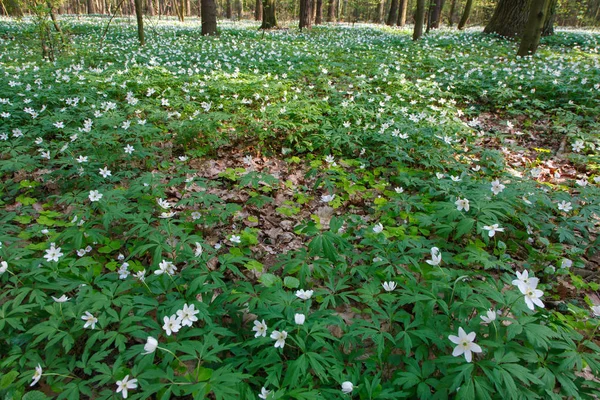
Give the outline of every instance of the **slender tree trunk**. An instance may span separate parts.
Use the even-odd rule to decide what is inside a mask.
[[[197,0],[197,14],[198,18],[201,18],[201,0]]]
[[[231,0],[226,0],[226,18],[231,20],[233,16]]]
[[[94,8],[94,4],[93,0],[87,0],[87,13],[89,14],[93,14],[95,13]]]
[[[450,27],[452,27],[454,22],[454,16],[456,5],[456,0],[451,0],[451,4],[448,19],[448,23]]]
[[[558,0],[549,0],[547,17],[544,23],[543,31],[542,32],[542,36],[550,36],[554,34],[554,23],[556,15],[556,11]]]
[[[491,20],[485,28],[484,33],[494,33],[506,37],[516,37],[521,35],[526,25],[532,0],[499,0]]]
[[[328,3],[328,9],[327,18],[327,22],[334,22],[335,20],[335,5],[336,0],[329,0]]]
[[[59,23],[54,10],[52,3],[48,0],[47,5],[49,9],[49,14],[52,21],[55,29],[59,35],[62,44],[65,45],[67,44],[67,39],[62,30]]]
[[[386,23],[386,25],[391,26],[395,25],[397,20],[398,6],[398,0],[392,0],[388,16]]]
[[[385,0],[380,0],[378,8],[378,14],[377,23],[381,24],[384,23],[384,16],[385,4]]]
[[[408,4],[408,0],[400,0],[399,7],[398,21],[397,24],[400,27],[404,27],[406,23],[406,19]]]
[[[262,24],[260,29],[271,29],[277,27],[277,22],[275,12],[275,0],[263,0],[263,15]]]
[[[466,5],[465,3],[465,8],[462,15],[458,25],[458,29],[460,30],[464,29],[469,18],[470,14],[472,8],[473,0],[467,0]]]
[[[315,25],[319,25],[322,24],[322,0],[316,0],[316,8]]]
[[[439,28],[439,21],[441,14],[441,9],[443,5],[443,0],[432,0],[430,4],[428,22],[428,29],[435,29]]]
[[[137,25],[138,37],[140,43],[140,47],[145,45],[145,41],[143,21],[143,0],[135,0],[134,2]]]
[[[312,19],[311,0],[300,0],[299,27],[300,31],[304,28],[311,29],[312,25]]]
[[[155,14],[153,3],[153,0],[147,0],[147,12],[149,16],[154,16]]]
[[[522,57],[535,54],[542,34],[542,32],[547,15],[549,2],[548,0],[533,0],[531,5],[527,23],[523,35],[517,55]]]
[[[417,0],[417,4],[415,18],[415,23],[413,35],[413,41],[419,40],[421,38],[423,31],[423,25],[425,21],[425,0]]]
[[[215,0],[201,0],[201,25],[202,23],[201,31],[202,35],[217,35],[217,8]]]
[[[255,6],[255,10],[254,15],[256,21],[258,21],[262,20],[262,0],[256,0]]]

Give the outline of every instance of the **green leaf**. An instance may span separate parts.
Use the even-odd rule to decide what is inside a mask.
[[[300,282],[297,278],[289,276],[288,276],[284,278],[284,286],[288,288],[293,289],[297,288],[300,286]]]
[[[42,392],[38,391],[30,391],[32,392],[27,392],[22,398],[22,400],[44,400],[49,398]]]
[[[264,286],[269,287],[273,286],[274,285],[281,280],[278,276],[268,273],[261,275],[260,279],[259,277],[259,282],[261,282]]]
[[[16,370],[13,370],[9,372],[5,374],[4,374],[0,380],[0,389],[5,389],[9,387],[14,381],[19,374]]]

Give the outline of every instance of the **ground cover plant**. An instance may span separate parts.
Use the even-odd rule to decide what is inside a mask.
[[[219,37],[201,38],[196,20],[153,22],[144,47],[138,47],[133,25],[117,17],[105,35],[105,19],[63,19],[70,42],[52,62],[40,60],[32,21],[0,20],[0,284],[0,396],[12,399],[146,398],[283,399],[594,398],[600,394],[598,265],[600,65],[597,33],[564,30],[544,40],[535,58],[514,58],[516,43],[472,31],[438,30],[414,44],[409,32],[365,25],[319,27],[308,33],[286,30],[259,32],[256,24],[222,24]]]

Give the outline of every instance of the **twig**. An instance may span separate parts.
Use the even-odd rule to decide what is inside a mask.
[[[125,0],[121,0],[116,7],[116,8],[109,21],[103,33],[101,40],[100,46],[100,50],[102,49],[104,40],[108,31],[109,27],[117,12],[120,8],[124,1]]]

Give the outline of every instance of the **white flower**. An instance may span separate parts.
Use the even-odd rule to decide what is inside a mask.
[[[241,237],[238,235],[233,235],[228,239],[233,243],[237,244],[241,243]]]
[[[128,269],[129,264],[126,262],[124,262],[121,266],[117,272],[119,274],[119,278],[122,279],[126,279],[130,274],[129,270]]]
[[[8,263],[6,261],[2,261],[0,264],[0,275],[6,272],[8,268]]]
[[[91,329],[95,329],[96,324],[99,320],[88,311],[86,311],[84,315],[80,318],[85,321],[86,321],[83,327],[85,329],[91,327]]]
[[[541,308],[545,307],[544,303],[539,299],[543,295],[543,291],[537,289],[537,280],[534,285],[530,279],[530,284],[526,288],[518,287],[524,295],[524,299],[526,304],[529,309],[533,311],[535,305]]]
[[[88,196],[91,202],[95,202],[100,200],[103,196],[98,190],[93,190],[89,192],[89,196]]]
[[[128,146],[124,147],[124,152],[127,154],[132,154],[134,151],[134,147],[130,145],[126,145]]]
[[[296,313],[294,316],[295,323],[298,325],[303,325],[305,322],[306,317],[304,314]]]
[[[84,163],[88,162],[88,157],[86,156],[81,156],[81,155],[75,160],[79,163]]]
[[[295,295],[299,298],[303,300],[307,300],[311,298],[313,294],[313,290],[306,290],[306,291],[301,289],[301,290],[296,291]]]
[[[56,302],[59,303],[63,303],[69,300],[70,298],[63,294],[61,297],[57,298],[53,296],[50,297]]]
[[[436,175],[437,179],[441,179],[440,180],[444,178],[445,176],[445,174],[443,173],[438,173],[440,172],[436,173]]]
[[[39,364],[35,367],[35,371],[32,377],[32,382],[29,386],[33,386],[38,383],[38,382],[42,376],[42,372],[43,372],[42,368],[40,364]]]
[[[261,389],[261,393],[257,396],[261,399],[266,400],[268,395],[269,395],[270,391],[265,389],[265,387],[262,387]]]
[[[501,184],[499,180],[496,180],[491,183],[491,191],[495,194],[493,195],[497,195],[505,189],[505,185]]]
[[[276,340],[274,347],[277,348],[279,347],[283,349],[285,345],[285,340],[287,337],[287,332],[285,331],[275,331],[277,330],[273,331],[271,335],[270,334],[271,339]]]
[[[142,282],[146,281],[145,280],[145,274],[146,272],[144,268],[143,270],[139,271],[134,274],[134,277]]]
[[[566,268],[566,269],[570,268],[573,264],[572,260],[566,258],[562,260],[561,265],[560,267],[562,268]]]
[[[458,198],[455,202],[455,204],[457,208],[458,211],[462,211],[464,209],[467,213],[470,209],[469,200],[465,198],[465,199]]]
[[[402,187],[396,187],[395,190],[396,193],[399,194],[403,193],[404,192],[404,188]]]
[[[486,314],[486,316],[481,316],[480,318],[484,321],[481,323],[485,324],[488,324],[496,320],[497,314],[494,310],[490,309],[489,309]]]
[[[561,203],[558,203],[558,209],[561,211],[568,212],[572,210],[573,209],[571,203],[571,202],[562,201]]]
[[[144,354],[150,354],[154,352],[158,346],[158,340],[152,337],[148,337],[147,339],[147,343],[144,346],[145,353],[141,353]]]
[[[591,309],[592,312],[595,317],[600,317],[600,305],[594,305],[596,306],[592,306]]]
[[[341,387],[344,394],[349,394],[353,391],[354,387],[353,383],[349,381],[346,381],[342,383]]]
[[[196,246],[194,253],[195,257],[200,257],[202,255],[203,251],[203,249],[201,243],[197,242],[195,242],[195,246]]]
[[[335,197],[335,194],[330,194],[332,195],[322,195],[321,198],[321,202],[328,203],[332,201]]]
[[[181,326],[192,326],[193,322],[199,321],[195,315],[201,311],[195,309],[195,307],[193,304],[189,306],[186,304],[184,304],[183,308],[177,311],[177,315],[181,322]]]
[[[576,140],[575,143],[572,144],[572,150],[575,152],[580,152],[584,147],[584,141],[582,140]]]
[[[393,291],[397,287],[397,283],[393,281],[388,281],[390,282],[383,282],[383,284],[382,285],[385,291],[389,292]]]
[[[124,399],[126,399],[128,395],[127,391],[130,389],[136,389],[137,387],[137,379],[129,379],[129,375],[126,375],[121,381],[117,381],[116,384],[117,386],[116,393],[122,392],[122,395]]]
[[[488,232],[488,236],[490,237],[494,237],[496,232],[504,232],[504,228],[499,227],[499,224],[494,224],[490,226],[483,226],[483,230],[487,230]]]
[[[174,331],[175,333],[179,331],[181,327],[181,320],[174,315],[172,315],[169,317],[165,316],[163,319],[164,323],[163,328],[168,336],[170,336]]]
[[[251,329],[256,332],[255,334],[255,338],[260,337],[258,336],[266,337],[267,326],[264,320],[264,318],[261,323],[257,320],[254,321],[254,327]]]
[[[459,182],[463,180],[459,177],[461,176],[457,176],[451,175],[450,177],[452,181],[457,182]]]
[[[475,341],[476,333],[472,332],[468,334],[464,331],[462,327],[459,327],[459,336],[449,335],[448,338],[449,340],[457,345],[454,349],[452,355],[456,357],[464,354],[467,362],[472,362],[472,353],[481,353],[482,351],[481,347],[473,342]]]
[[[440,264],[442,259],[441,254],[439,251],[439,248],[435,247],[434,246],[431,250],[431,260],[426,260],[426,261],[429,265],[436,266]]]
[[[577,185],[581,186],[582,187],[586,187],[588,184],[588,182],[586,178],[582,178],[578,180],[576,180]]]
[[[106,177],[111,176],[111,171],[106,167],[99,169],[99,174],[105,178],[108,178]]]
[[[46,254],[44,256],[48,262],[55,261],[53,262],[58,262],[60,257],[64,255],[61,253],[61,249],[60,247],[56,248],[55,243],[51,243],[51,245],[50,249],[46,250]]]
[[[337,166],[336,161],[335,163],[335,158],[331,155],[327,155],[325,158],[326,163],[330,164],[328,165],[333,167]]]
[[[382,224],[380,223],[379,223],[373,227],[373,232],[377,233],[381,233],[383,230],[384,229]]]
[[[160,199],[157,199],[157,202],[160,207],[164,209],[169,209],[172,207],[170,203],[165,200],[161,199],[163,198],[158,198]]]
[[[533,277],[529,277],[528,270],[524,270],[522,273],[516,272],[517,279],[512,281],[512,284],[518,287],[521,292],[525,294],[526,288],[531,287],[531,286],[536,287],[540,279]]]
[[[154,272],[156,275],[160,275],[164,273],[166,273],[169,275],[173,275],[176,271],[177,269],[172,262],[164,260],[162,260],[159,264],[159,269]]]

